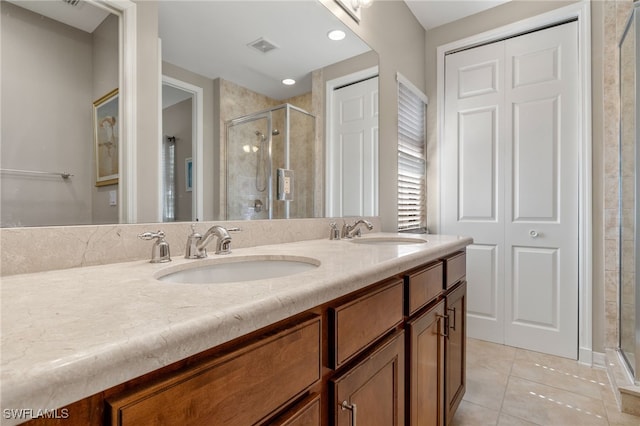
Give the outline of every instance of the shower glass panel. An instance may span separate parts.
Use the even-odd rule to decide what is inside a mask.
[[[640,252],[637,247],[640,240],[640,230],[637,223],[639,210],[640,182],[638,167],[640,163],[639,134],[637,126],[640,112],[638,108],[638,79],[637,62],[640,55],[639,3],[635,3],[627,26],[620,43],[620,91],[621,95],[620,126],[620,286],[619,295],[620,319],[620,350],[636,383],[639,383],[640,375],[640,297],[640,287],[637,273],[640,262]]]
[[[315,117],[307,112],[290,104],[284,104],[268,110],[231,120],[226,123],[227,133],[227,197],[226,220],[249,219],[305,218],[313,216],[314,212],[315,142]]]

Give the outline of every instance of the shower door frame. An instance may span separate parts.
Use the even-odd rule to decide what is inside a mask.
[[[231,128],[235,126],[263,119],[267,119],[268,151],[268,171],[267,175],[268,203],[268,219],[272,219],[273,211],[273,196],[272,173],[272,133],[273,129],[272,122],[271,109],[261,111],[237,118],[230,120],[225,123],[225,127],[226,139],[225,143],[226,147],[225,166],[226,173],[225,180],[225,219],[230,220],[228,216],[229,194],[228,176],[229,172],[229,133]]]
[[[269,200],[268,205],[268,219],[273,219],[273,185],[272,180],[273,176],[272,163],[273,120],[272,113],[281,109],[285,109],[285,123],[284,144],[284,157],[286,168],[290,168],[290,130],[291,110],[297,111],[314,119],[314,133],[317,132],[315,119],[318,118],[313,114],[303,109],[289,103],[286,103],[229,120],[225,122],[225,157],[225,206],[225,220],[231,220],[228,216],[229,191],[228,184],[229,162],[229,131],[231,127],[264,118],[266,118],[268,123],[267,128],[269,153],[268,157],[269,161],[268,174],[268,196]],[[285,208],[285,219],[290,218],[290,203],[286,201]]]
[[[635,2],[629,16],[619,42],[619,77],[620,100],[619,145],[620,152],[619,165],[619,227],[619,254],[618,258],[619,276],[618,306],[619,310],[618,319],[618,352],[631,379],[636,385],[640,385],[640,289],[638,277],[640,262],[640,229],[637,218],[639,209],[640,187],[640,181],[638,173],[640,162],[640,150],[638,146],[640,139],[640,132],[638,128],[640,121],[640,109],[638,105],[638,90],[640,82],[637,66],[638,58],[640,58],[640,3]],[[623,107],[624,103],[622,98],[623,88],[622,68],[624,59],[622,55],[623,44],[628,37],[633,37],[636,68],[634,78],[635,91],[633,116],[635,121],[635,139],[634,148],[635,152],[634,169],[634,200],[633,204],[635,221],[634,226],[634,238],[635,264],[634,268],[635,288],[634,300],[635,306],[635,317],[632,324],[626,324],[634,327],[633,333],[635,337],[634,348],[634,354],[635,362],[627,355],[623,347],[624,321],[622,309],[623,305],[624,259],[624,233],[626,226],[623,211],[625,207],[623,200],[624,195],[623,186],[623,180],[625,173],[623,166]]]

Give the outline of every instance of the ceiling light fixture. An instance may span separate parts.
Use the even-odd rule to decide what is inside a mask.
[[[282,80],[282,84],[287,85],[293,85],[297,82],[295,80],[290,78],[287,78]]]
[[[332,30],[328,32],[327,36],[330,40],[337,41],[343,40],[346,36],[346,34],[344,31],[336,29],[337,30]]]

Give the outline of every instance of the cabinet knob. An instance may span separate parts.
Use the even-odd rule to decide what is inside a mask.
[[[537,230],[532,229],[532,230],[529,231],[529,236],[532,238],[536,238],[540,235]]]
[[[341,405],[342,410],[349,410],[351,415],[351,426],[356,426],[357,408],[356,404],[349,404],[348,401],[344,400]]]

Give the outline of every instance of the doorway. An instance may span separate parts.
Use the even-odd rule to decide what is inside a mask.
[[[203,89],[199,87],[171,77],[162,75],[162,112],[161,116],[162,130],[161,146],[162,158],[161,209],[161,216],[165,222],[172,221],[198,221],[203,219],[204,176],[203,169]]]

